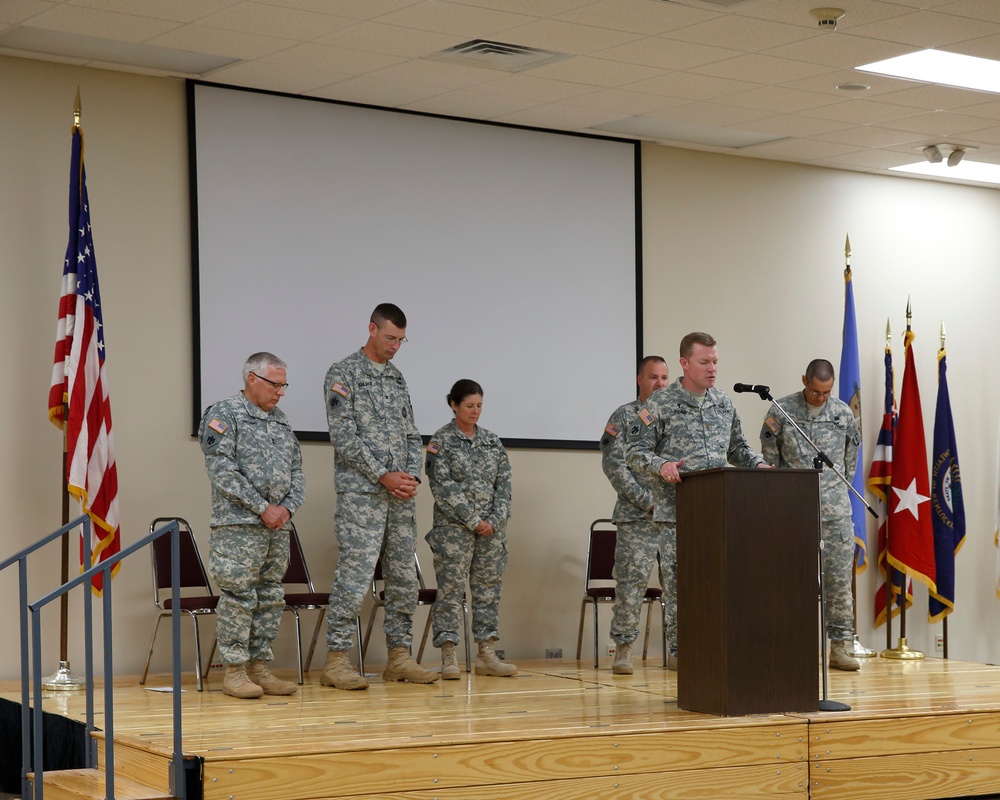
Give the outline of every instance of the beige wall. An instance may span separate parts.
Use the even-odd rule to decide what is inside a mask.
[[[676,373],[676,342],[688,329],[709,329],[721,342],[723,387],[737,380],[770,383],[777,392],[793,391],[807,359],[821,354],[839,362],[844,232],[852,234],[867,426],[876,425],[881,391],[881,348],[886,316],[899,334],[907,293],[912,293],[926,425],[932,426],[935,384],[933,368],[940,316],[949,326],[951,384],[969,521],[969,539],[959,559],[959,611],[951,617],[952,657],[985,661],[1000,658],[992,539],[998,399],[991,303],[998,295],[1000,193],[989,190],[860,175],[649,146],[644,149],[645,327],[647,350],[662,352]],[[105,309],[124,541],[135,540],[158,514],[187,516],[207,543],[208,490],[199,449],[189,435],[191,355],[190,272],[184,91],[182,82],[0,57],[0,240],[6,291],[0,293],[0,325],[9,409],[0,422],[6,457],[0,464],[0,495],[5,513],[0,557],[14,552],[59,525],[61,436],[45,419],[60,269],[66,240],[66,200],[72,97],[80,85],[95,239]],[[576,635],[587,525],[610,511],[614,499],[595,452],[513,450],[515,504],[503,615],[504,647],[512,658],[539,658],[549,646],[573,654]],[[326,443],[303,446],[309,495],[297,520],[317,583],[325,587],[334,568],[332,452]],[[115,579],[116,665],[121,673],[140,670],[154,617],[150,596],[148,559],[139,555]],[[555,409],[578,391],[601,385],[600,376],[581,376],[571,384],[558,376],[538,406]],[[8,642],[17,641],[16,576],[0,574],[0,599],[11,612],[0,628]],[[869,623],[874,570],[860,577],[861,631],[867,644],[882,642]],[[59,570],[54,550],[32,570],[32,598],[50,589]],[[764,404],[744,396],[737,400],[751,441],[755,441]],[[908,627],[911,645],[929,647],[924,595]],[[70,616],[70,654],[75,664],[83,662],[77,598]],[[18,651],[11,645],[0,655],[0,679],[19,674]],[[358,341],[330,343],[331,362],[361,345],[365,321],[359,317]],[[48,613],[46,668],[55,664],[57,614]],[[291,630],[286,622],[279,638],[279,665],[292,667]],[[417,504],[421,532],[429,527],[430,503],[426,490]],[[631,397],[630,386],[608,394],[608,411]],[[169,650],[163,640],[153,667],[166,667]],[[430,573],[430,554],[421,540],[419,554]],[[372,660],[383,653],[378,633]]]

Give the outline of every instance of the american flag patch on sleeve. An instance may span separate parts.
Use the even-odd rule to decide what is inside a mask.
[[[336,381],[331,387],[331,391],[338,394],[343,397],[346,397],[350,391],[348,387]]]
[[[218,419],[213,417],[208,424],[208,427],[213,430],[220,434],[224,434],[228,428],[228,425],[224,422]]]
[[[429,454],[433,455],[437,455],[440,450],[440,445],[435,442],[431,441],[427,446],[426,450]]]
[[[654,418],[652,414],[645,408],[643,408],[638,415],[640,419],[647,427],[654,422]]]
[[[620,433],[620,429],[612,423],[610,421],[605,428],[605,432],[616,438],[619,433]]]

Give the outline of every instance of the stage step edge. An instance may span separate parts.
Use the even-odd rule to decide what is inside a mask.
[[[106,796],[105,773],[96,769],[80,769],[44,772],[43,792],[46,800],[103,800]],[[152,787],[119,776],[115,778],[113,794],[116,800],[174,800],[172,796]],[[27,776],[34,783],[34,773]]]

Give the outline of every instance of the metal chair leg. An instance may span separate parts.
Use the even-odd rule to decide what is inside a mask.
[[[197,616],[187,612],[193,623],[194,631],[194,642],[197,682],[197,689],[200,693],[204,688],[203,681],[199,626]]]
[[[463,637],[465,646],[465,650],[467,673],[472,674],[471,651],[470,643],[471,641],[471,631],[469,621],[469,613],[468,604],[463,597],[462,609],[463,607],[463,626],[464,624]]]
[[[150,642],[146,660],[142,675],[139,681],[139,685],[144,685],[147,677],[152,655],[159,624],[164,615],[162,612],[157,618],[152,636]]]
[[[365,675],[364,660],[364,649],[362,646],[362,636],[360,615],[356,619],[356,624],[359,658],[359,673],[363,676]]]
[[[301,685],[304,683],[302,646],[301,637],[301,631],[300,616],[296,608],[285,608],[293,613],[295,624],[295,634],[298,676],[298,684]]]
[[[649,635],[650,629],[652,608],[653,609],[652,600],[643,602],[646,607],[646,621],[644,639],[642,657],[643,662],[647,661]]]
[[[594,627],[594,666],[595,670],[599,668],[599,645],[598,641],[599,633],[599,624],[598,617],[599,605],[595,599],[593,605]]]
[[[322,624],[325,618],[325,609],[320,609],[315,628],[313,634],[308,654],[306,659],[304,668],[305,672],[309,671]],[[360,621],[358,624],[360,634]],[[360,645],[360,636],[359,637],[359,647]]]
[[[583,635],[585,622],[585,615],[588,599],[584,598],[581,604],[581,609],[576,656],[577,662],[581,659]]]
[[[431,626],[431,614],[429,609],[426,623],[424,627],[416,661],[417,663],[421,663],[426,644]]]

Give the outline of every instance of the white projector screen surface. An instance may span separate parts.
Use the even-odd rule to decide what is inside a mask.
[[[634,396],[635,363],[639,350],[637,144],[417,115],[191,83],[189,89],[191,123],[195,323],[195,419],[207,405],[242,389],[241,366],[250,353],[267,349],[287,361],[289,387],[280,405],[303,438],[327,438],[323,380],[328,367],[364,345],[371,311],[380,302],[396,303],[408,315],[407,342],[393,360],[408,381],[417,424],[425,437],[452,418],[444,398],[457,378],[472,378],[484,386],[483,425],[514,446],[594,447],[613,408]]]

